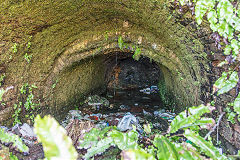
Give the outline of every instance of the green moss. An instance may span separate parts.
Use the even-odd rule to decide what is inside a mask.
[[[94,0],[77,1],[73,0],[63,0],[53,1],[51,0],[39,1],[24,0],[26,1],[6,0],[1,2],[0,12],[2,16],[0,38],[7,43],[1,47],[0,63],[4,63],[7,68],[7,77],[6,86],[13,85],[19,86],[22,82],[36,83],[41,91],[39,97],[47,97],[42,99],[52,105],[61,108],[77,103],[85,95],[104,85],[103,74],[104,76],[104,68],[101,59],[96,57],[96,53],[104,50],[104,46],[116,42],[119,34],[123,35],[129,44],[138,45],[143,51],[144,55],[157,62],[166,68],[164,73],[166,85],[163,89],[162,95],[166,95],[171,92],[173,96],[182,95],[179,104],[186,105],[197,103],[196,100],[200,97],[195,94],[195,90],[199,90],[201,84],[205,84],[207,80],[206,76],[202,77],[200,73],[199,61],[195,61],[193,57],[199,53],[203,53],[204,47],[196,37],[194,30],[189,31],[189,28],[175,22],[174,18],[169,19],[170,13],[165,4],[164,0],[154,2],[150,0],[133,1],[133,0],[122,1],[120,4],[118,0],[104,0],[100,1]],[[86,42],[86,46],[68,55],[64,55],[65,59],[64,64],[68,64],[60,73],[53,74],[53,69],[58,64],[58,60],[73,44],[77,44],[82,42]],[[96,58],[74,64],[68,63],[68,58],[88,53]],[[28,53],[32,55],[31,63],[27,65],[24,56],[26,52],[26,45],[29,41],[31,35],[31,47]],[[59,79],[59,82],[52,93],[47,87],[51,88],[52,84],[47,84],[51,75],[54,75],[53,79]],[[18,53],[14,54],[9,51],[14,43],[19,43]],[[154,49],[151,44],[158,44],[161,48]],[[207,59],[200,62],[207,68]],[[128,26],[123,26],[123,21],[128,21]],[[196,82],[195,78],[200,85],[193,89]],[[195,71],[195,76],[187,76],[192,74],[191,70]],[[138,44],[139,37],[142,37],[142,43]],[[106,31],[108,31],[108,39],[105,40]],[[176,71],[177,70],[181,73],[180,77]],[[53,94],[51,99],[47,96]],[[194,95],[194,99],[190,96],[188,95]],[[8,58],[12,56],[11,60]]]

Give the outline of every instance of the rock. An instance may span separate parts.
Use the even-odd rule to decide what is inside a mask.
[[[96,128],[103,129],[109,126],[110,125],[106,122],[101,121],[101,123],[100,121],[97,125],[96,123]]]
[[[114,108],[114,104],[110,104],[109,107],[109,109],[113,109]]]
[[[162,119],[158,119],[158,122],[153,123],[153,128],[163,131],[167,131],[168,127],[168,122],[167,121]]]
[[[144,117],[148,118],[152,118],[154,116],[149,112],[148,112],[143,109],[143,111]]]
[[[131,108],[129,106],[125,105],[120,105],[119,109],[122,110],[129,110]]]
[[[83,119],[83,117],[81,111],[77,110],[70,110],[68,113],[68,114],[65,119],[65,120],[61,122],[61,124],[64,128],[65,127],[69,124],[71,120],[76,119]]]
[[[143,100],[150,100],[152,98],[146,97],[142,97]]]
[[[90,96],[85,100],[85,104],[86,103],[91,106],[96,106],[94,107],[98,106],[102,106],[109,107],[109,102],[105,97],[101,97],[97,95],[92,95],[94,96]]]
[[[23,137],[36,137],[36,135],[33,130],[34,129],[27,124],[25,122],[20,128],[19,132],[20,132]]]
[[[125,131],[134,129],[132,127],[132,125],[135,125],[140,132],[143,132],[142,128],[139,124],[137,118],[129,112],[125,114],[125,115],[118,124],[117,126],[120,131]]]
[[[20,126],[21,125],[17,124],[15,126],[11,128],[11,131],[15,134],[20,136],[21,135],[20,130]]]

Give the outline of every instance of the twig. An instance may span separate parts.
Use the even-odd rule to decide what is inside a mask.
[[[210,136],[211,133],[214,132],[214,131],[219,125],[222,118],[225,113],[224,111],[220,116],[217,123],[208,133],[204,138],[205,140],[209,137],[207,136]]]

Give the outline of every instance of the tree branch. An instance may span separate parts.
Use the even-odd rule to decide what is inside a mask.
[[[205,138],[204,136],[205,141],[208,137],[208,135],[209,137],[211,133],[214,132],[214,131],[219,125],[222,118],[225,113],[224,111],[220,116],[217,123],[208,133],[209,134],[206,134]]]

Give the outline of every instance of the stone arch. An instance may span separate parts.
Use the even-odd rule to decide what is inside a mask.
[[[129,0],[125,1],[112,0],[90,1],[60,0],[55,2],[48,0],[43,2],[39,1],[34,2],[29,0],[25,1],[15,1],[9,0],[1,3],[2,22],[3,32],[1,35],[3,42],[0,46],[1,50],[0,59],[2,64],[6,65],[6,78],[4,86],[14,85],[14,91],[10,92],[5,95],[4,100],[8,106],[12,106],[16,101],[19,94],[19,89],[23,83],[35,84],[39,87],[36,93],[36,98],[41,98],[41,106],[48,110],[47,106],[55,112],[56,108],[50,103],[54,98],[55,90],[52,89],[52,85],[57,81],[53,79],[62,73],[72,66],[76,67],[78,63],[98,54],[106,54],[110,52],[119,51],[117,44],[117,39],[120,34],[123,38],[125,43],[137,45],[142,49],[142,54],[158,63],[162,67],[167,78],[165,81],[172,79],[174,83],[169,83],[168,87],[172,89],[181,106],[196,105],[201,103],[200,96],[203,100],[209,97],[205,96],[201,97],[201,86],[211,85],[207,73],[209,69],[208,61],[205,57],[205,50],[198,34],[194,32],[198,30],[196,29],[194,23],[180,24],[175,17],[171,17],[170,11],[163,1],[152,1],[148,0],[138,1]],[[32,55],[31,63],[27,63],[23,57],[26,52]],[[11,48],[15,42],[19,45],[17,54],[11,53]],[[30,49],[25,48],[28,41],[32,44]],[[125,52],[134,52],[131,48]],[[9,61],[9,54],[14,58]]]
[[[189,77],[191,74],[191,69],[193,70],[196,68],[189,68],[189,66],[185,66],[181,63],[184,63],[176,55],[173,51],[164,48],[161,44],[147,41],[143,42],[145,38],[139,36],[128,34],[121,34],[117,33],[114,35],[108,34],[109,43],[108,40],[104,40],[102,36],[98,37],[94,37],[83,42],[78,40],[74,42],[60,55],[56,58],[49,75],[46,81],[45,93],[49,91],[52,85],[57,81],[57,77],[63,73],[67,74],[66,70],[77,66],[78,63],[87,59],[91,62],[89,59],[103,55],[108,55],[109,53],[118,52],[132,53],[135,51],[133,46],[138,46],[141,50],[141,55],[153,59],[157,63],[164,74],[165,79],[163,83],[166,84],[165,88],[169,92],[174,93],[174,96],[179,99],[177,101],[179,106],[187,105],[197,103],[199,97],[195,96],[194,98],[181,94],[184,92],[191,92],[190,87],[192,88],[197,77]],[[88,86],[89,90],[84,89],[81,93],[81,86],[78,86],[80,92],[75,91],[71,91],[73,94],[69,93],[66,88],[70,88],[66,86],[62,88],[63,84],[60,84],[62,90],[58,90],[54,97],[51,99],[60,99],[52,105],[58,106],[66,106],[70,104],[61,102],[68,102],[68,95],[73,99],[78,99],[74,95],[73,96],[74,92],[79,95],[85,95],[90,92],[95,90],[100,86]],[[122,36],[124,42],[128,45],[123,50],[119,49],[117,37]],[[69,81],[70,86],[75,84],[70,78]],[[184,77],[189,80],[184,82],[180,82]],[[200,92],[198,87],[194,92]],[[189,86],[189,88],[185,88],[184,86]],[[104,85],[103,83],[99,83],[100,85]],[[62,97],[58,93],[62,93]],[[90,76],[87,81],[89,82]],[[76,80],[75,83],[79,83]],[[98,66],[94,66],[97,68],[98,68]],[[75,101],[78,103],[80,101]],[[64,81],[67,83],[67,80]],[[95,84],[98,82],[94,82]]]

